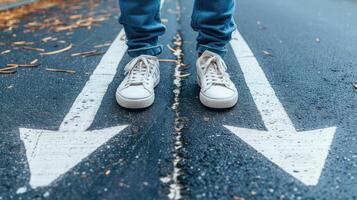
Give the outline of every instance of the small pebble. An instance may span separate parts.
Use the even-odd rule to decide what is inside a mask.
[[[46,191],[43,195],[43,197],[47,198],[48,196],[49,198],[50,192]]]
[[[27,187],[23,186],[25,187],[21,187],[17,189],[16,194],[22,194],[26,192],[27,191]]]

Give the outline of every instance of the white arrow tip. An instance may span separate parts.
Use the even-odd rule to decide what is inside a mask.
[[[327,157],[336,129],[336,127],[332,127],[328,128],[302,132],[283,133],[279,132],[272,132],[241,128],[230,126],[223,126],[236,135],[282,169],[306,185],[311,186],[317,185]]]
[[[30,180],[30,185],[35,188],[48,185],[76,165],[83,159],[85,158],[110,139],[127,127],[127,125],[114,127],[99,130],[82,132],[67,132],[51,131],[20,128],[20,136],[24,143],[30,171],[31,175]]]

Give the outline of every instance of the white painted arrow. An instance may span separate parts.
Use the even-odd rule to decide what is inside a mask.
[[[331,127],[323,129],[301,132],[297,132],[293,124],[283,106],[278,99],[275,93],[254,55],[245,41],[237,30],[233,35],[231,45],[242,70],[248,87],[267,130],[263,131],[229,126],[224,126],[282,169],[306,185],[312,186],[317,184],[322,171],[335,133],[336,127]]]
[[[39,187],[48,185],[72,168],[106,142],[127,127],[127,125],[113,127],[100,130],[88,131],[88,129],[91,125],[99,108],[110,83],[112,82],[117,71],[117,68],[127,49],[124,30],[121,30],[119,34],[109,48],[103,57],[72,106],[69,112],[65,117],[58,131],[54,131],[30,129],[20,128],[20,137],[24,142],[31,175],[29,184],[33,187]],[[161,9],[165,1],[161,0]]]
[[[124,38],[124,31],[121,31],[106,53],[103,57],[72,106],[69,112],[65,117],[58,131],[54,131],[30,129],[20,128],[20,137],[24,142],[31,175],[30,180],[30,186],[35,187],[44,186],[48,185],[60,176],[65,173],[114,136],[127,127],[127,125],[113,127],[100,130],[88,131],[88,129],[91,125],[100,106],[104,96],[117,71],[118,66],[127,49]]]

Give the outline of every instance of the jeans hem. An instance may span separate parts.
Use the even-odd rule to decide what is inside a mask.
[[[156,46],[140,48],[136,49],[129,49],[128,52],[129,56],[132,57],[136,57],[142,55],[147,55],[156,56],[160,54],[161,54],[163,47],[162,45],[156,45]]]
[[[220,48],[214,47],[210,47],[212,46],[199,44],[197,46],[197,51],[200,56],[205,51],[207,50],[217,54],[221,56],[222,57],[224,57],[226,55],[227,51],[228,50],[224,47]]]

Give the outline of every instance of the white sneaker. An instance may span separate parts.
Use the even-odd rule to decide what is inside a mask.
[[[122,82],[117,89],[116,94],[116,99],[119,105],[126,108],[135,109],[139,109],[148,107],[152,105],[154,101],[155,97],[154,89],[158,84],[160,80],[159,61],[157,57],[153,56],[145,55],[141,55],[143,56],[136,57],[125,66],[125,74],[126,76]]]
[[[226,71],[227,67],[225,63],[221,57],[217,54],[209,51],[205,51],[197,61],[196,65],[197,69],[197,79],[198,83],[201,88],[200,95],[200,100],[202,104],[208,107],[212,108],[216,108],[220,109],[233,107],[237,103],[238,99],[238,93],[236,88],[234,84],[230,79],[229,75]]]

